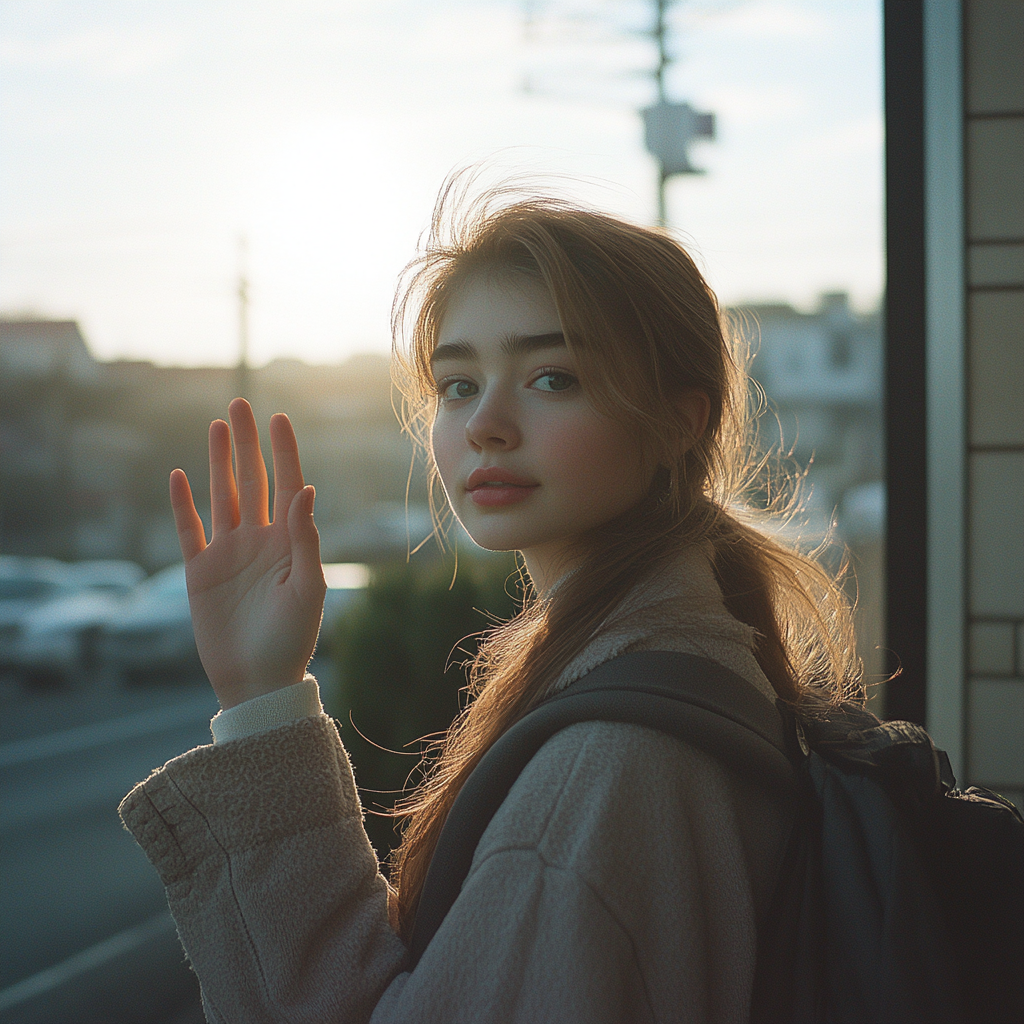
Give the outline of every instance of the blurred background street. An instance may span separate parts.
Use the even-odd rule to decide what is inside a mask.
[[[117,817],[116,806],[128,789],[164,761],[210,738],[208,722],[217,705],[204,678],[193,677],[121,693],[81,692],[14,693],[6,686],[0,707],[0,914],[0,1020],[7,1022],[74,1022],[149,1021],[183,1024],[201,1021],[196,981],[185,964],[158,878]]]

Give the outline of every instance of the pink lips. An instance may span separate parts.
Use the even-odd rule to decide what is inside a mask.
[[[539,485],[526,478],[504,469],[491,467],[473,470],[468,479],[466,489],[475,504],[485,507],[497,507],[519,503],[529,497]]]

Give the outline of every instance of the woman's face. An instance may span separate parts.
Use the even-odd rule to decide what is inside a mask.
[[[458,519],[476,543],[489,550],[521,550],[536,588],[543,592],[570,567],[569,554],[574,539],[634,506],[648,490],[654,472],[645,470],[639,440],[621,424],[598,413],[587,400],[577,379],[575,364],[565,345],[555,304],[544,284],[524,276],[477,274],[456,289],[442,324],[432,362],[438,397],[431,435],[432,450],[449,503]]]

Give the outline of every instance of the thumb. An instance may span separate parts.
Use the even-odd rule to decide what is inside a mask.
[[[291,574],[297,587],[311,592],[326,587],[320,559],[319,534],[313,519],[315,492],[313,485],[306,485],[294,495],[288,509],[287,522],[292,557]]]

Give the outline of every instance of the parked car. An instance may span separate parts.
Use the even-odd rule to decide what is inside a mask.
[[[202,672],[194,637],[186,587],[184,565],[180,563],[163,569],[138,585],[129,597],[122,612],[105,624],[96,644],[97,656],[102,663],[127,681],[139,680],[152,675],[193,678]]]
[[[9,671],[15,667],[12,657],[13,648],[21,631],[21,624],[26,615],[57,597],[72,593],[75,588],[68,565],[49,558],[0,555],[0,670]]]
[[[69,564],[65,568],[65,575],[72,589],[28,610],[21,619],[19,632],[11,644],[10,660],[28,683],[64,684],[88,680],[100,666],[97,643],[104,627],[125,613],[130,595],[145,576],[143,569],[134,562],[116,560],[97,560]]]
[[[125,593],[134,588],[146,578],[146,572],[136,563],[128,560],[112,559],[96,559],[71,563],[69,567],[72,571],[72,579],[78,586],[98,591]]]

